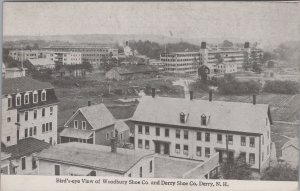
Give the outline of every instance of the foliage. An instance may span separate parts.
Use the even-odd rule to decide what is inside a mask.
[[[92,72],[93,68],[91,64],[89,63],[91,62],[86,61],[82,62],[82,64],[83,68],[87,70],[88,72]]]
[[[265,63],[271,60],[272,60],[276,59],[276,55],[274,53],[266,51],[266,53],[265,51],[262,57],[262,63]]]
[[[298,94],[300,91],[299,84],[298,82],[290,81],[284,81],[276,80],[274,81],[266,81],[265,85],[264,86],[264,92],[274,93],[285,94]]]
[[[251,165],[247,163],[245,159],[242,157],[237,157],[232,161],[228,160],[220,164],[220,178],[226,179],[243,180],[248,180],[252,179],[252,173],[251,168],[250,170]]]
[[[274,167],[270,167],[264,171],[262,176],[261,179],[262,180],[282,181],[298,181],[298,170],[296,169],[291,168],[288,164],[278,164],[278,165]]]
[[[233,43],[227,40],[224,40],[222,46],[223,47],[233,47]]]
[[[217,82],[219,93],[222,94],[258,94],[261,89],[261,85],[257,82],[253,81],[249,81],[241,82],[236,80],[233,75],[227,74],[222,79],[218,80],[218,84]]]
[[[273,68],[275,64],[275,62],[271,60],[267,62],[267,67],[269,68]]]
[[[205,83],[208,81],[204,82],[203,80],[198,80],[194,82],[193,81],[190,85],[189,83],[189,89],[192,91],[196,91],[194,92],[198,91],[202,92],[201,91],[207,92],[209,90],[208,83]]]
[[[224,60],[223,56],[219,53],[218,52],[215,56],[215,57],[218,61],[218,64],[221,64]]]

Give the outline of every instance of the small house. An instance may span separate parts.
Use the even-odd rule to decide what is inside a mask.
[[[287,163],[293,167],[296,168],[298,166],[299,160],[299,139],[293,139],[285,143],[281,149],[282,153],[281,160]]]

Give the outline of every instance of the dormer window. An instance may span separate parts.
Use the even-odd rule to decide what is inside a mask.
[[[33,103],[37,103],[38,101],[38,95],[37,91],[34,91],[33,94]]]
[[[24,104],[29,104],[29,93],[27,93],[29,92],[25,93],[24,98]]]
[[[18,94],[16,96],[16,106],[20,106],[21,104],[21,96],[22,95]]]
[[[11,108],[12,106],[12,98],[9,94],[7,98],[8,100],[8,108]]]
[[[41,94],[41,101],[46,101],[46,90],[43,90]]]
[[[201,124],[202,126],[206,126],[207,124],[207,119],[206,115],[203,114],[201,117]]]

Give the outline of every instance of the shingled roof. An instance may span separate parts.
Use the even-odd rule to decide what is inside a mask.
[[[144,96],[141,100],[131,120],[137,122],[142,122],[165,125],[171,125],[181,127],[189,127],[209,130],[242,132],[247,133],[259,134],[263,133],[264,128],[267,116],[270,115],[269,109],[269,105],[265,104],[258,104],[235,102],[216,101],[200,100],[193,99],[193,100],[179,98],[159,97],[152,98],[151,96]],[[201,125],[201,117],[204,113],[208,119],[208,123],[205,127]],[[181,124],[179,114],[182,112],[186,114],[186,122]]]
[[[2,79],[2,95],[14,94],[17,93],[29,91],[44,89],[51,89],[54,87],[48,82],[43,82],[33,79],[29,77],[17,77],[19,78],[14,78]]]

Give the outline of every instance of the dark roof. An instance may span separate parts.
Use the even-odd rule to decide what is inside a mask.
[[[29,77],[17,77],[19,78],[14,78],[2,79],[3,82],[2,87],[2,95],[12,94],[17,93],[29,91],[44,89],[51,89],[54,87],[48,82],[43,82],[33,79]]]
[[[42,150],[47,148],[50,147],[50,144],[45,142],[37,139],[30,137],[28,138],[27,138],[19,140],[18,144],[7,147],[2,148],[2,152],[3,151],[7,153],[10,153],[12,158],[18,158],[20,157],[29,155],[33,153],[42,151]]]

